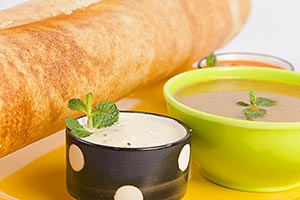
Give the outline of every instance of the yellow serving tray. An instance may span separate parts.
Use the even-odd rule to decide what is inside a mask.
[[[65,146],[53,149],[48,153],[39,157],[12,174],[0,180],[0,199],[6,199],[13,200],[17,199],[26,200],[70,200],[74,199],[67,192],[65,184]],[[282,192],[270,193],[261,193],[245,192],[229,189],[215,184],[207,180],[200,175],[197,168],[192,161],[191,166],[191,176],[188,182],[188,188],[187,193],[183,200],[296,200],[296,199],[300,200],[300,188]],[[155,85],[142,89],[141,89],[125,98],[122,101],[134,102],[134,105],[130,107],[130,110],[136,110],[167,114],[166,105],[163,96],[162,90],[165,80]],[[0,170],[6,168],[5,164],[1,163]],[[16,160],[16,162],[20,162],[20,160]]]

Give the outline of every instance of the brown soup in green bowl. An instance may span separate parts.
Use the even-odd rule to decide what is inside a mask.
[[[170,115],[184,122],[193,129],[192,147],[192,158],[198,166],[201,174],[209,180],[223,186],[239,190],[261,192],[270,192],[286,190],[300,186],[300,78],[300,74],[291,71],[265,68],[237,66],[235,67],[219,67],[188,71],[175,76],[168,80],[164,87],[164,95]]]

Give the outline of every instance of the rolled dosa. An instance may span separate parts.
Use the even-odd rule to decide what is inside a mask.
[[[39,21],[53,17],[63,14],[69,15],[75,10],[82,8],[87,7],[95,3],[101,2],[103,0],[30,0],[23,3],[19,5],[10,7],[9,9],[0,10],[0,29],[4,29],[14,27]]]
[[[239,31],[246,20],[249,13],[250,7],[248,0],[164,0],[107,0],[76,10],[67,15],[63,14],[50,18],[33,21],[0,31],[0,143],[0,157],[12,152],[64,128],[64,117],[75,117],[76,114],[67,107],[68,100],[75,97],[83,98],[88,92],[93,92],[94,103],[106,100],[115,101],[144,85],[170,76],[178,68],[190,65],[197,60],[227,43]]]

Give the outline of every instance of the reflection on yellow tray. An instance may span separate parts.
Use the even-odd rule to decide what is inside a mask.
[[[0,198],[6,194],[12,197],[8,199],[36,200],[34,199],[45,200],[52,200],[73,199],[67,192],[65,184],[65,147],[63,146],[57,149],[54,149],[49,153],[37,159],[13,174],[0,181]],[[272,193],[250,193],[233,190],[222,187],[210,182],[201,176],[198,171],[196,166],[192,162],[191,167],[191,178],[188,183],[188,190],[184,200],[197,200],[201,199],[206,200],[257,200],[300,200],[300,188],[282,192]],[[164,83],[164,81],[156,85],[136,92],[125,99],[134,100],[138,102],[131,110],[137,110],[154,112],[158,113],[167,114],[165,102],[163,98],[162,88]]]

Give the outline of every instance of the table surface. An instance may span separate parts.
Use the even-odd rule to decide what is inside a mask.
[[[0,159],[0,199],[72,199],[67,193],[65,187],[65,176],[64,137],[63,130],[57,133],[10,155]],[[269,54],[286,59],[294,65],[296,71],[300,71],[300,52],[298,48],[300,47],[300,0],[288,0],[290,1],[279,0],[275,1],[271,0],[252,0],[253,8],[251,15],[245,26],[240,33],[226,46],[216,52],[252,52]],[[208,181],[198,174],[197,167],[192,167],[192,177],[189,181],[188,192],[184,199],[190,200],[202,198],[207,200],[222,199],[228,199],[233,200],[237,199],[258,200],[291,200],[300,199],[300,188],[278,193],[249,193],[228,189],[214,184]],[[141,91],[137,91],[128,97],[118,102],[118,107],[136,110],[143,110],[166,114],[165,104],[162,95],[162,86],[164,82],[162,82],[157,85],[148,89],[147,92]],[[12,1],[0,1],[0,9],[5,7],[12,3],[20,2],[23,0],[14,0]],[[155,96],[150,102],[147,96]]]

